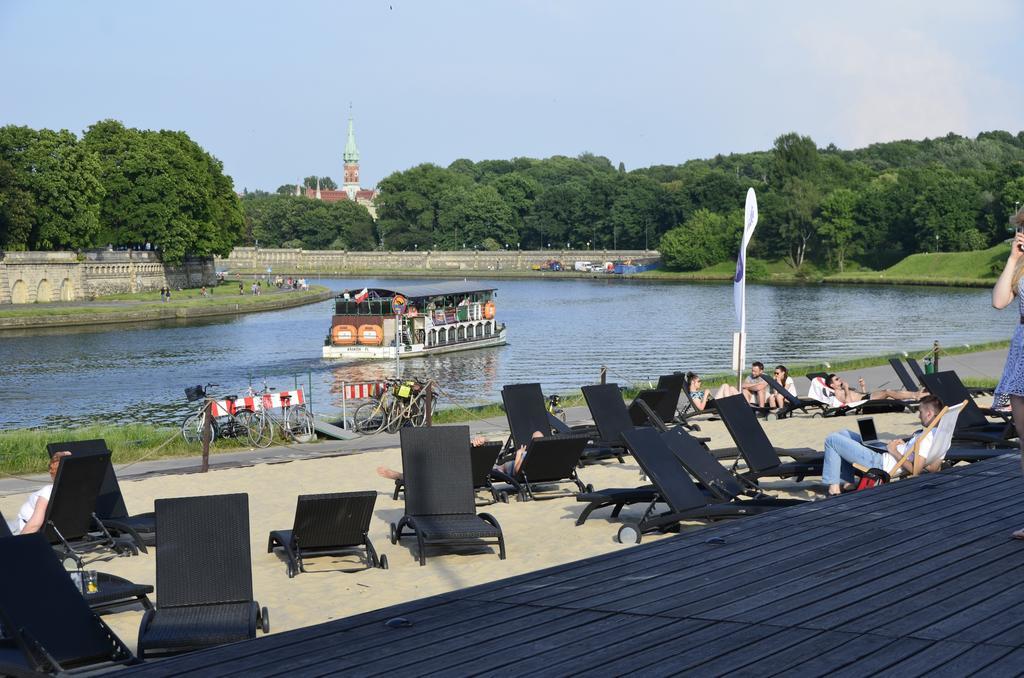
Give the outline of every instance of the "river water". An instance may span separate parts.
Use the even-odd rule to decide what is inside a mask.
[[[239,393],[250,383],[260,387],[264,380],[280,389],[310,382],[314,411],[327,414],[341,409],[340,384],[393,375],[394,362],[338,363],[321,359],[322,342],[329,328],[332,302],[214,321],[0,333],[0,428],[72,425],[95,421],[179,421],[186,409],[183,388],[208,381],[220,384],[219,393]],[[502,384],[539,380],[547,392],[570,392],[597,379],[601,365],[609,367],[609,381],[634,382],[675,370],[726,372],[730,367],[732,334],[736,329],[731,284],[575,279],[496,280],[498,318],[509,326],[508,346],[402,361],[404,373],[434,377],[442,386],[441,406],[497,401]],[[944,347],[1009,338],[1017,317],[991,309],[989,290],[921,287],[808,285],[804,286],[749,285],[748,290],[748,358],[771,364],[832,360],[894,351],[926,349],[936,338]],[[367,286],[402,288],[403,281],[326,279],[314,282],[339,290]]]

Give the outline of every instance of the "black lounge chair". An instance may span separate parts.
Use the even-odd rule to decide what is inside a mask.
[[[668,402],[668,392],[663,389],[646,389],[639,392],[627,408],[629,414],[634,426],[641,426],[648,425],[648,409],[656,413],[663,422],[672,422],[674,418],[674,409],[670,412],[666,412]],[[641,402],[647,405],[647,409],[642,406]]]
[[[6,634],[0,641],[0,674],[18,676],[43,673],[62,674],[71,669],[94,669],[138,663],[132,653],[88,605],[80,592],[58,561],[44,536],[38,533],[0,539],[0,560],[3,564],[3,574],[0,578],[0,623]]]
[[[907,357],[906,361],[920,384],[925,385],[925,381],[924,377],[926,373],[915,358]],[[968,393],[974,398],[979,396],[993,393],[994,389],[979,387],[965,387]]]
[[[677,418],[679,414],[679,403],[684,388],[688,386],[684,372],[674,372],[671,374],[659,376],[656,389],[666,391],[665,400],[662,405],[662,409],[655,411],[665,422],[675,421],[682,423]]]
[[[528,443],[536,430],[548,436],[552,433],[586,435],[593,439],[599,435],[595,426],[587,425],[570,427],[547,411],[544,397],[539,383],[503,385],[501,395],[509,426],[510,436],[503,449],[500,460],[520,446]],[[616,456],[621,461],[621,450],[606,447],[590,442],[583,456],[585,461],[596,461]]]
[[[720,415],[736,445],[738,452],[746,462],[748,470],[737,477],[754,485],[759,477],[777,477],[781,478],[794,477],[799,481],[808,476],[818,476],[822,473],[823,455],[818,453],[797,456],[793,462],[783,463],[759,422],[742,395],[736,395],[717,400]],[[739,456],[733,466],[735,472]]]
[[[106,529],[115,535],[124,534],[131,536],[141,548],[156,545],[155,514],[151,512],[130,516],[127,510],[112,463],[108,462],[106,470],[96,503],[95,513]],[[70,451],[74,457],[97,455],[107,455],[109,460],[111,453],[103,439],[60,442],[47,444],[46,449],[49,456],[59,451]]]
[[[507,492],[494,487],[493,481],[497,480],[511,484],[515,492],[519,492],[518,483],[513,479],[501,474],[496,475],[493,471],[499,456],[505,448],[505,443],[488,441],[480,445],[470,445],[470,453],[474,490],[485,490],[491,494],[491,501],[485,501],[483,505],[487,505],[500,502],[508,503]],[[397,501],[405,486],[404,476],[395,479],[395,485],[392,498]]]
[[[897,358],[890,358],[888,361],[901,382],[904,389],[911,391],[918,391],[921,387],[913,378],[901,361]]]
[[[626,447],[623,433],[636,427],[631,416],[628,408],[622,398],[622,391],[616,383],[607,383],[585,386],[581,389],[598,431],[600,438],[598,444],[611,447]],[[660,430],[667,430],[667,425],[651,409],[643,399],[633,401],[635,407],[643,409],[647,416],[646,425],[654,426]]]
[[[77,457],[73,455],[61,458],[47,507],[42,530],[50,542],[61,550],[63,556],[74,559],[81,564],[82,555],[100,550],[109,550],[119,554],[132,555],[146,551],[146,547],[130,536],[114,536],[106,530],[95,514],[95,507],[104,475],[109,464],[109,454],[96,454]]]
[[[496,543],[499,548],[499,558],[505,560],[505,544],[500,526],[494,517],[486,513],[476,514],[469,448],[469,429],[465,426],[443,426],[445,427],[405,428],[400,430],[403,470],[405,481],[405,514],[398,523],[391,525],[391,540],[394,545],[404,536],[415,536],[417,540],[419,564],[426,565],[426,546],[451,546]]]
[[[269,614],[253,600],[249,522],[247,493],[155,500],[156,518],[161,541],[156,556],[157,607],[145,613],[139,628],[137,653],[139,657],[182,652],[255,638],[258,627],[269,633]]]
[[[282,548],[287,558],[287,573],[290,578],[301,572],[305,572],[304,559],[311,557],[330,555],[357,555],[365,558],[366,568],[343,570],[349,572],[377,567],[388,569],[386,556],[378,556],[368,536],[369,528],[377,495],[376,491],[359,491],[326,494],[302,495],[298,497],[292,530],[271,531],[269,536],[267,552],[271,553],[276,548]]]
[[[930,394],[935,395],[944,403],[951,402],[955,403],[967,399],[967,404],[957,419],[957,424],[953,437],[953,443],[958,447],[965,444],[1009,448],[1016,448],[1017,444],[1012,439],[1017,435],[1014,425],[1008,416],[987,408],[983,410],[975,402],[954,371],[944,371],[939,373],[924,374],[924,383]],[[987,412],[1002,419],[997,422],[990,421],[986,416]]]
[[[588,442],[587,436],[564,435],[532,439],[526,444],[526,455],[517,474],[510,476],[501,471],[493,470],[491,476],[510,484],[517,490],[521,501],[536,499],[549,499],[563,497],[565,493],[551,494],[542,494],[537,486],[544,485],[566,483],[574,483],[580,493],[592,490],[579,479],[577,471],[582,453]]]
[[[620,543],[639,543],[643,533],[653,531],[666,531],[676,528],[681,520],[711,520],[740,517],[760,512],[757,508],[740,503],[710,501],[666,445],[661,433],[651,427],[633,429],[624,433],[624,437],[634,457],[652,482],[655,494],[639,521],[625,523],[620,527],[617,537]],[[658,502],[668,504],[668,510],[661,513],[655,513]]]
[[[722,502],[732,502],[745,507],[756,513],[762,511],[805,503],[805,500],[777,498],[767,495],[758,488],[753,488],[743,483],[723,467],[721,463],[704,449],[700,442],[685,431],[675,430],[663,433],[662,437],[667,447],[682,465],[715,500]]]
[[[819,387],[829,391],[821,397],[830,396],[834,393],[832,389],[824,385],[828,375],[821,373],[808,373],[807,378],[812,381],[812,389],[808,394],[810,399],[819,401],[825,407],[821,413],[823,417],[845,416],[853,414],[862,415],[905,412],[915,410],[918,402],[883,398],[884,399],[864,399],[851,404],[833,405],[829,402],[816,398],[810,394],[814,392],[813,387],[813,381],[821,379]]]
[[[827,407],[824,403],[810,397],[800,397],[791,393],[774,379],[763,372],[760,377],[768,384],[770,389],[784,398],[786,404],[773,412],[776,419],[783,419],[791,416],[797,411],[808,413],[808,408],[813,408],[818,411],[809,413],[815,415],[823,415]]]
[[[135,584],[125,579],[97,571],[97,590],[93,592],[86,592],[82,594],[91,609],[98,613],[137,602],[147,610],[152,608],[152,604],[148,597],[154,590],[151,585]],[[13,536],[2,513],[0,513],[0,539],[8,538]]]

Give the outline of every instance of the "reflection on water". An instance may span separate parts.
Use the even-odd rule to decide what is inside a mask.
[[[321,360],[320,353],[331,315],[330,301],[299,308],[224,319],[184,323],[175,321],[95,328],[0,333],[0,426],[72,425],[97,420],[178,422],[188,408],[182,391],[186,386],[214,381],[218,393],[239,393],[249,384],[288,388],[309,383],[315,411],[340,411],[342,383],[376,380],[394,375],[393,362],[345,363]],[[730,284],[688,284],[577,279],[498,281],[498,319],[509,324],[509,346],[403,360],[404,372],[437,379],[443,391],[464,404],[496,401],[502,384],[538,380],[546,390],[568,392],[597,379],[601,365],[608,365],[611,380],[640,381],[671,370],[727,371],[731,358],[731,336],[736,327]],[[770,363],[818,361],[928,347],[936,338],[945,346],[1009,337],[1017,318],[991,309],[988,290],[894,287],[763,286],[748,287],[748,357]],[[390,286],[385,280],[320,280],[335,289]]]

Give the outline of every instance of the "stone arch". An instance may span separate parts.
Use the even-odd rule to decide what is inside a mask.
[[[72,283],[69,278],[64,278],[61,283],[60,290],[60,301],[74,301],[74,292]]]
[[[11,289],[12,304],[23,304],[28,302],[27,295],[28,289],[26,284],[23,280],[19,279],[13,285]]]
[[[52,290],[50,282],[44,278],[39,283],[37,287],[36,298],[36,303],[48,302],[52,300]]]

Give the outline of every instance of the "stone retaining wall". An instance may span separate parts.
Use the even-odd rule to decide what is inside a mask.
[[[187,259],[180,265],[165,265],[156,252],[114,251],[85,252],[81,257],[73,252],[0,252],[0,304],[82,300],[104,295],[154,290],[166,285],[173,288],[184,288],[215,284],[216,278],[213,258]]]
[[[575,261],[589,261],[595,264],[633,259],[651,259],[661,257],[657,251],[630,250],[609,251],[605,250],[461,251],[415,251],[409,252],[373,251],[366,252],[344,251],[311,251],[296,249],[235,248],[229,257],[216,260],[218,269],[242,272],[266,272],[269,267],[273,273],[332,272],[365,271],[440,272],[451,271],[529,271],[533,265],[538,265],[553,259],[559,261],[570,271]]]

